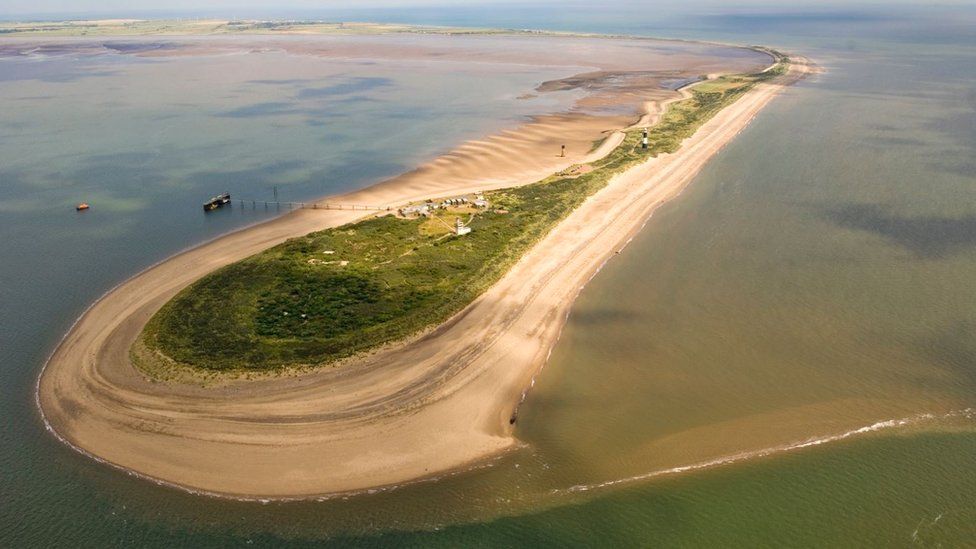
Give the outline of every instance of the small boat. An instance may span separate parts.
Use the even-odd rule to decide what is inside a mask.
[[[87,203],[81,203],[76,206],[76,211],[82,211],[90,209],[90,205]]]
[[[224,193],[211,198],[211,199],[203,204],[204,211],[210,211],[214,210],[231,202],[231,197],[229,193]]]

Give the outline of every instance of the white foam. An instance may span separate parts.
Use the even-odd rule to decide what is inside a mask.
[[[614,480],[597,483],[576,485],[568,488],[551,490],[553,494],[583,492],[639,482],[657,477],[674,475],[682,473],[721,466],[781,453],[789,452],[833,442],[844,440],[853,437],[883,430],[907,426],[930,420],[960,418],[975,419],[976,409],[967,408],[940,415],[926,413],[902,418],[885,420],[863,427],[837,434],[824,436],[753,451],[743,452],[715,459],[650,472]]]

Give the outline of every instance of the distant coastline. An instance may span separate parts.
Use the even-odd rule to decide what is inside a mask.
[[[396,34],[415,35],[556,37],[660,41],[707,45],[764,51],[764,46],[750,46],[729,42],[673,37],[661,38],[629,34],[615,34],[514,28],[468,27],[345,21],[309,20],[304,19],[284,20],[198,18],[194,19],[116,19],[28,21],[0,20],[0,40],[7,38],[102,38],[153,37],[159,38],[237,36],[269,37],[275,36],[372,36]]]
[[[405,33],[424,34],[428,33],[459,34],[519,34],[579,35],[572,33],[437,26],[427,26],[358,22],[337,22],[313,20],[236,20],[199,18],[195,19],[112,19],[90,20],[14,21],[0,21],[0,36],[39,37],[44,36],[75,37],[152,36],[195,36],[228,34],[273,35],[293,34],[308,35],[322,35],[326,34],[347,35]]]

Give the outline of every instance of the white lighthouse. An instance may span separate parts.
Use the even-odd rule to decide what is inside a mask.
[[[464,225],[460,217],[456,217],[455,231],[458,236],[462,236],[471,232],[471,228]]]

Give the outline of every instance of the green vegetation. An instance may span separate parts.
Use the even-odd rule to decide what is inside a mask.
[[[324,364],[404,338],[447,320],[492,285],[531,247],[610,178],[651,156],[673,151],[702,124],[757,83],[782,73],[778,71],[722,78],[697,85],[690,98],[672,104],[659,124],[650,130],[648,151],[640,148],[641,131],[630,131],[621,145],[603,159],[592,164],[593,170],[575,177],[552,176],[535,184],[485,193],[492,207],[479,213],[457,212],[464,218],[471,216],[471,233],[461,237],[436,229],[437,221],[388,216],[369,219],[296,238],[206,276],[182,291],[150,320],[137,347],[159,353],[150,361],[141,350],[136,364],[152,373],[150,365],[160,354],[178,363],[207,371],[266,370],[292,366]],[[454,217],[443,216],[445,223],[453,223]]]

